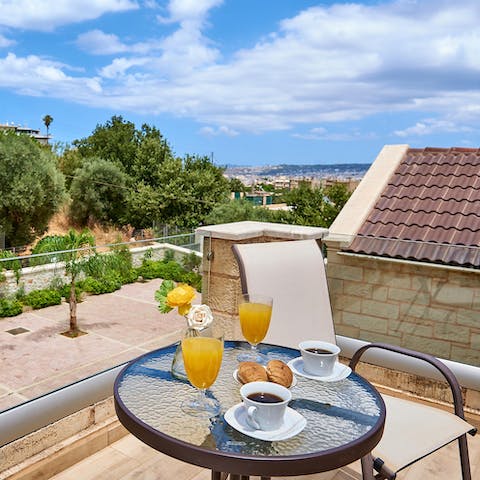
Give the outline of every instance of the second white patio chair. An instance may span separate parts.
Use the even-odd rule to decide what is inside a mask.
[[[244,293],[261,293],[273,297],[274,303],[270,329],[265,341],[296,348],[300,341],[308,338],[321,339],[332,343],[336,343],[323,255],[315,240],[296,241],[244,244],[233,245],[233,251],[239,266],[242,289]],[[394,479],[399,471],[451,442],[458,440],[463,480],[471,480],[466,433],[476,434],[476,430],[464,420],[463,406],[460,387],[453,373],[441,362],[432,356],[384,344],[368,344],[355,354],[350,364],[354,370],[363,352],[370,348],[384,348],[428,362],[443,374],[452,389],[455,414],[415,402],[383,395],[387,413],[383,438],[373,452],[370,461],[362,460],[362,469],[374,468],[378,472],[376,479]]]

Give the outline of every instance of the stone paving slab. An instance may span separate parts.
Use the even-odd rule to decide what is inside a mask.
[[[114,293],[88,297],[77,306],[78,326],[88,334],[72,339],[59,334],[68,329],[69,308],[68,303],[23,313],[16,317],[0,319],[0,410],[7,408],[98,372],[130,360],[148,351],[178,340],[186,321],[175,310],[167,314],[160,314],[153,294],[161,283],[161,279],[148,282],[126,285]],[[7,330],[22,327],[30,331],[12,336]]]

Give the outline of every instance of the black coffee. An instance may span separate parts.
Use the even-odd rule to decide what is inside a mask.
[[[261,403],[279,403],[284,401],[282,398],[274,394],[262,392],[256,392],[247,396],[247,398],[253,401]]]
[[[329,350],[320,348],[307,348],[306,351],[312,353],[324,355],[329,354],[331,354],[334,353]]]

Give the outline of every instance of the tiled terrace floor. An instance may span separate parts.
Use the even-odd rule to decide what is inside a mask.
[[[153,294],[161,283],[160,279],[144,283],[136,283],[124,286],[114,293],[88,297],[78,305],[77,316],[80,329],[89,333],[75,339],[71,339],[59,334],[68,329],[69,308],[67,303],[24,313],[15,317],[0,319],[0,411],[90,375],[125,362],[154,349],[177,340],[179,330],[185,327],[185,320],[174,310],[167,314],[160,314]],[[13,336],[7,331],[20,327],[29,331]]]
[[[115,443],[53,477],[52,480],[159,480],[165,479],[188,480],[210,480],[209,471],[174,459],[164,455],[148,447],[130,434]],[[461,478],[458,456],[458,450],[455,443],[444,448],[399,474],[399,480],[456,480]],[[324,480],[351,480],[360,478],[359,461],[337,472],[330,472],[322,474],[299,477],[285,477],[285,479]],[[472,471],[472,479],[480,479],[480,434],[475,437],[469,437],[469,443]]]

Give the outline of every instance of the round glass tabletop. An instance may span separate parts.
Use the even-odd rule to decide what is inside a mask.
[[[277,475],[279,471],[288,474],[280,465],[289,460],[307,460],[303,468],[298,464],[294,474],[312,473],[340,467],[368,453],[380,439],[383,428],[385,409],[379,393],[362,377],[354,373],[339,382],[323,382],[296,375],[296,384],[291,388],[292,400],[289,405],[306,419],[306,426],[301,432],[289,439],[280,441],[270,441],[255,439],[240,432],[225,422],[224,415],[227,410],[241,402],[239,391],[241,385],[237,382],[232,374],[238,367],[237,357],[239,350],[249,348],[245,342],[225,342],[223,362],[218,378],[207,394],[213,396],[221,403],[222,413],[214,418],[196,417],[185,414],[180,407],[183,401],[194,396],[196,391],[189,383],[175,379],[169,371],[176,348],[174,345],[151,352],[131,362],[119,375],[115,384],[115,399],[117,412],[121,421],[129,430],[146,443],[163,452],[189,462],[217,470],[247,474]],[[261,344],[259,350],[270,359],[279,359],[287,362],[299,356],[298,350]],[[225,469],[230,458],[233,466],[239,466],[242,460],[256,462],[257,466],[240,470]],[[280,470],[266,466],[259,467],[259,461],[263,466],[267,457],[271,465],[276,464]],[[189,458],[188,451],[197,453]]]

